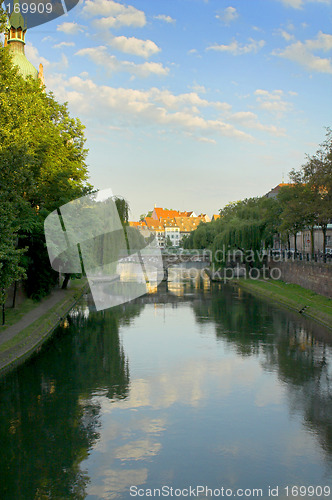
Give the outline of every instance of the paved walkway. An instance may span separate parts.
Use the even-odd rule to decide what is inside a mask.
[[[3,349],[0,353],[0,375],[10,370],[32,355],[49,337],[60,322],[61,317],[65,317],[79,299],[88,289],[86,280],[82,280],[80,285],[66,290],[56,289],[36,307],[17,322],[0,333],[0,349],[3,345]],[[28,335],[19,336],[20,332],[27,328],[45,315],[45,324],[39,324],[30,331]],[[9,347],[3,344],[13,339]],[[54,307],[54,311],[48,312]]]
[[[66,290],[56,289],[51,294],[49,297],[44,299],[39,305],[29,312],[16,323],[6,329],[0,333],[0,346],[6,342],[14,337],[24,329],[29,326],[64,298],[66,294]]]

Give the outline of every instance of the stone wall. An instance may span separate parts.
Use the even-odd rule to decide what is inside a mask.
[[[302,261],[296,261],[278,262],[274,262],[269,264],[270,269],[274,267],[280,269],[281,275],[281,280],[290,283],[296,284],[309,289],[315,292],[326,296],[332,298],[332,264]]]

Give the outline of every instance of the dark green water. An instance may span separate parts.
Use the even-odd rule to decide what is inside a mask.
[[[234,498],[238,489],[262,489],[263,498],[269,498],[269,487],[279,487],[278,499],[295,498],[284,486],[314,486],[316,490],[303,490],[299,498],[332,498],[315,487],[331,486],[332,470],[332,335],[321,327],[245,293],[239,293],[230,287],[217,285],[210,288],[207,282],[188,280],[162,285],[158,292],[121,307],[100,312],[91,312],[85,299],[70,316],[67,327],[59,328],[56,336],[39,355],[0,382],[0,475],[0,499],[131,499],[130,486],[148,489],[167,487],[162,491],[185,498],[188,487],[225,488],[222,498],[226,498],[226,489]],[[208,490],[197,498],[212,498]],[[137,498],[150,498],[146,489],[142,496]]]

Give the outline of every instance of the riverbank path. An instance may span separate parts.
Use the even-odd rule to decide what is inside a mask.
[[[46,298],[37,306],[26,314],[18,321],[14,324],[8,327],[2,332],[0,334],[0,346],[12,339],[19,333],[23,330],[28,327],[46,313],[53,307],[65,298],[67,290],[56,289],[51,292],[50,296]]]

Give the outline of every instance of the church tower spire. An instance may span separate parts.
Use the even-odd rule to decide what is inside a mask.
[[[5,41],[4,45],[7,46],[11,54],[13,65],[18,67],[19,73],[25,78],[28,76],[32,76],[33,80],[39,78],[43,84],[44,83],[43,76],[43,69],[41,64],[39,67],[39,73],[36,69],[28,60],[26,57],[24,48],[25,44],[25,37],[27,29],[27,24],[21,13],[21,8],[19,0],[14,0],[13,5],[13,10],[9,18],[9,23],[5,37]]]

